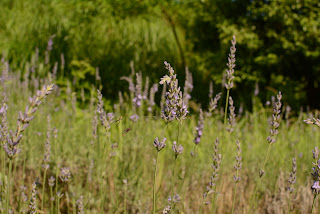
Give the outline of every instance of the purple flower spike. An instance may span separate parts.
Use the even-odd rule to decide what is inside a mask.
[[[166,145],[165,142],[166,142],[166,138],[162,138],[164,139],[160,142],[159,143],[158,137],[156,137],[153,144],[157,150],[158,152],[163,149]]]
[[[176,157],[181,154],[183,153],[184,147],[183,149],[182,145],[178,145],[178,147],[175,140],[173,143],[173,144],[172,148],[174,152]]]

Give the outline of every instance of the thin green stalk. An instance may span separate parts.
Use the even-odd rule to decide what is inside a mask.
[[[259,179],[254,191],[253,198],[250,205],[250,210],[252,210],[253,202],[254,204],[255,200],[256,194],[261,182],[263,175],[261,177],[259,174]],[[271,146],[271,144],[269,144],[265,158],[262,166],[261,170],[264,171],[265,166],[269,153]]]
[[[11,186],[11,181],[12,165],[12,159],[9,159],[9,168],[8,175],[8,179],[7,184],[8,182],[7,191],[6,206],[6,213],[9,213],[10,198]]]
[[[235,201],[236,197],[237,183],[236,181],[235,183],[234,192],[233,203],[232,210],[232,214],[234,213]],[[238,170],[237,172],[237,177],[238,175]]]
[[[230,89],[227,89],[226,103],[225,107],[224,118],[224,130],[226,128],[227,120],[227,114],[228,108],[229,94]]]
[[[288,208],[288,214],[292,213],[291,212],[291,196],[290,198],[291,194],[291,191],[289,194]]]
[[[127,198],[127,186],[125,183],[124,196],[124,214],[128,213],[126,211],[126,206],[127,200],[126,202]]]
[[[74,214],[76,214],[76,204],[74,196],[72,199],[73,213]]]
[[[315,206],[315,200],[317,196],[317,194],[315,194],[314,197],[311,211],[311,214],[313,214],[314,204]]]
[[[54,187],[50,186],[50,197],[51,209],[51,213],[53,214],[54,213],[53,200],[51,200],[53,197],[53,188]]]
[[[159,152],[158,150],[157,152],[156,162],[155,167],[154,174],[153,189],[153,214],[157,213],[156,212],[156,176],[158,164]]]
[[[57,203],[57,214],[61,213],[60,212],[59,208],[60,206],[60,198],[58,196]]]
[[[45,167],[43,179],[42,195],[42,201],[41,210],[43,210],[44,206],[45,195],[44,192],[45,188],[46,176],[47,169]]]
[[[172,199],[174,194],[174,190],[175,176],[175,171],[176,165],[177,155],[175,155],[174,163],[173,168],[173,175],[172,180],[171,195]]]

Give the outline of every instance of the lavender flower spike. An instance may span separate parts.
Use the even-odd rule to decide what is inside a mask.
[[[313,180],[313,186],[312,184],[311,189],[313,193],[313,194],[318,195],[320,192],[320,187],[319,183],[320,179],[320,166],[319,151],[318,147],[314,147],[316,148],[312,151],[313,153],[313,157],[315,161],[316,162],[312,163],[314,167],[312,169],[313,172],[311,173]]]
[[[166,138],[162,138],[164,139],[160,142],[159,143],[158,137],[156,137],[153,144],[157,150],[158,152],[162,150],[166,145],[165,142],[166,142]]]
[[[173,144],[172,148],[174,152],[176,157],[181,154],[183,153],[184,147],[183,149],[182,145],[178,145],[178,147],[175,140],[173,143]]]
[[[226,89],[229,90],[232,88],[233,88],[233,79],[235,78],[233,74],[234,74],[235,60],[236,62],[235,55],[236,49],[235,44],[236,46],[236,39],[234,35],[232,40],[232,42],[231,40],[232,46],[230,48],[230,53],[228,58],[228,62],[227,64],[228,68],[226,72],[225,76],[227,80],[227,83],[225,85]]]
[[[280,124],[280,120],[281,106],[282,106],[281,102],[282,96],[280,91],[279,94],[277,96],[277,101],[274,108],[274,114],[272,115],[272,119],[273,119],[271,123],[270,136],[267,137],[267,141],[271,144],[274,144],[272,143],[276,142],[276,138],[275,138],[278,133],[278,130],[277,130]]]
[[[67,182],[71,176],[71,174],[69,168],[65,167],[63,168],[61,168],[61,173],[60,178],[63,182]]]
[[[287,191],[290,193],[292,193],[294,190],[293,186],[292,188],[293,184],[297,183],[296,182],[296,175],[297,167],[296,158],[293,158],[292,161],[292,170],[290,174],[290,177],[288,181],[289,185],[287,188]]]
[[[194,141],[194,142],[197,146],[200,142],[200,141],[202,134],[204,126],[204,117],[202,109],[200,109],[199,117],[198,122],[198,124],[196,128],[196,133]]]

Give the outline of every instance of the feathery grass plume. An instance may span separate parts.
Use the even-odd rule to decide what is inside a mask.
[[[202,109],[200,109],[199,117],[198,122],[198,124],[196,128],[196,132],[194,142],[197,146],[200,142],[201,137],[203,132],[204,124],[204,117]]]
[[[184,86],[183,99],[184,102],[187,107],[188,105],[188,103],[191,98],[190,92],[191,93],[193,89],[193,82],[192,73],[190,72],[188,67],[185,68],[186,73],[186,77]]]
[[[35,181],[32,185],[32,192],[29,206],[30,211],[29,209],[30,214],[36,214],[37,212],[37,200],[36,198],[37,194],[36,185]]]
[[[232,46],[230,48],[230,54],[229,54],[227,66],[229,68],[226,71],[225,78],[226,76],[227,83],[225,83],[225,86],[227,90],[229,90],[234,87],[232,86],[234,85],[233,82],[234,78],[235,78],[233,74],[234,74],[235,60],[236,62],[235,55],[236,49],[235,44],[236,46],[236,40],[235,35],[233,35],[233,39],[231,41]]]
[[[203,193],[203,198],[205,201],[208,195],[209,195],[213,193],[219,193],[215,190],[216,186],[216,183],[219,178],[220,163],[221,163],[222,156],[223,155],[219,154],[219,138],[216,138],[215,143],[213,149],[213,164],[212,162],[211,167],[213,170],[212,175],[209,183],[206,187],[206,190],[204,194]],[[209,204],[211,202],[207,201],[205,203],[205,204]],[[213,202],[213,199],[212,200]]]
[[[77,202],[77,210],[78,210],[77,214],[84,214],[83,198],[83,197],[82,194]]]
[[[294,190],[293,186],[296,182],[296,175],[297,167],[296,158],[293,158],[292,161],[292,170],[290,174],[290,176],[288,180],[288,187],[286,189],[289,194],[289,200],[288,205],[289,203],[288,207],[289,213],[291,210],[291,195]]]
[[[312,118],[313,119],[307,118],[307,119],[303,121],[307,124],[312,124],[317,126],[320,127],[320,119]]]
[[[221,92],[217,94],[216,95],[213,99],[211,97],[211,100],[209,104],[207,115],[207,116],[211,116],[213,112],[217,109],[218,102],[220,99],[222,94]]]
[[[34,118],[34,114],[37,110],[37,108],[41,103],[43,99],[53,91],[54,86],[53,84],[48,86],[43,86],[42,90],[38,90],[35,96],[29,99],[30,108],[27,106],[24,113],[23,114],[20,110],[17,124],[17,128],[15,133],[13,133],[11,129],[8,136],[7,134],[7,137],[6,142],[3,147],[8,157],[8,158],[12,160],[20,151],[21,150],[17,147],[22,137],[21,133],[29,126],[30,121]]]
[[[185,119],[188,112],[187,107],[183,101],[183,96],[179,86],[178,85],[178,81],[175,74],[173,69],[170,64],[165,61],[164,64],[165,64],[165,68],[168,70],[169,74],[162,77],[160,83],[161,85],[165,83],[168,85],[168,91],[165,93],[166,103],[162,112],[162,113],[161,117],[165,120],[166,124],[176,119],[180,122]]]
[[[313,165],[312,170],[313,172],[311,173],[313,180],[313,184],[311,187],[312,192],[314,195],[313,203],[312,206],[311,213],[313,213],[314,206],[317,195],[320,193],[320,183],[319,185],[320,179],[320,166],[319,151],[318,147],[315,147],[313,151],[312,149],[313,157],[313,159],[316,161],[312,163]]]
[[[229,109],[230,113],[229,115],[228,124],[227,131],[229,131],[229,133],[232,133],[234,129],[233,128],[235,124],[236,117],[234,104],[233,100],[231,96],[229,96]]]
[[[240,142],[238,139],[236,143],[237,147],[237,154],[235,158],[236,160],[236,164],[235,162],[234,168],[236,171],[236,175],[234,175],[234,178],[233,176],[235,182],[234,195],[233,202],[232,213],[234,213],[235,202],[236,196],[237,184],[241,179],[240,175],[239,177],[239,172],[242,167],[242,158],[241,151]]]
[[[161,142],[158,139],[158,137],[156,137],[153,144],[157,151],[157,155],[156,160],[154,173],[153,186],[153,213],[155,214],[156,212],[156,178],[158,167],[159,152],[166,146],[166,140],[165,136]]]
[[[152,109],[155,104],[154,100],[155,96],[155,94],[158,90],[158,84],[156,83],[154,84],[153,85],[150,90],[148,104],[148,112],[152,112]]]

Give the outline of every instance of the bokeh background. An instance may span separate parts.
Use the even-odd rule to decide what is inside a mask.
[[[63,89],[67,79],[74,83],[73,90],[78,91],[83,87],[86,95],[90,94],[91,85],[96,83],[96,68],[100,71],[102,91],[107,99],[117,100],[117,91],[127,90],[129,84],[119,78],[130,74],[130,62],[133,61],[136,70],[151,78],[151,83],[158,82],[164,73],[163,61],[168,61],[175,69],[182,84],[185,77],[185,67],[189,68],[194,80],[194,89],[192,93],[192,99],[195,103],[205,105],[209,102],[208,95],[209,85],[212,80],[214,92],[221,92],[232,35],[236,35],[237,43],[234,99],[238,105],[242,104],[247,109],[251,108],[251,96],[256,88],[260,88],[259,98],[264,102],[270,100],[270,96],[279,90],[286,94],[283,101],[297,111],[301,107],[319,108],[320,61],[320,2],[316,0],[279,0],[275,1],[263,0],[159,0],[98,0],[92,1],[68,0],[0,0],[0,49],[4,58],[8,60],[12,69],[27,69],[30,60],[37,57],[45,59],[51,70],[56,64],[64,69],[58,69],[58,85]],[[46,76],[37,70],[39,76]]]

